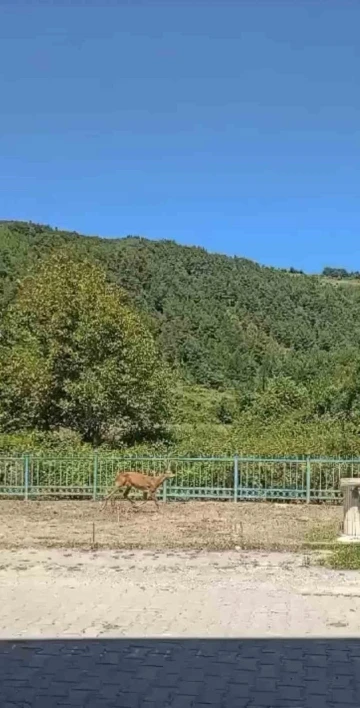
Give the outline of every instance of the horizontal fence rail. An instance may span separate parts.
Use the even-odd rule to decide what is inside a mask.
[[[248,500],[258,500],[318,502],[337,502],[341,499],[340,478],[360,476],[360,458],[352,459],[317,458],[272,458],[239,456],[214,458],[166,457],[133,457],[95,454],[88,456],[25,455],[16,457],[0,456],[0,498],[42,499],[102,499],[113,487],[117,472],[136,471],[153,475],[164,474],[169,468],[174,477],[166,481],[159,491],[159,497],[165,501],[198,499],[243,501]]]

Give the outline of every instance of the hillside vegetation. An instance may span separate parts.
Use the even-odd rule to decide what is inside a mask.
[[[53,251],[65,246],[104,269],[109,280],[125,291],[129,306],[141,313],[143,321],[154,336],[160,357],[173,371],[173,385],[170,436],[157,440],[157,446],[194,454],[242,451],[265,454],[360,454],[359,431],[360,425],[359,351],[360,339],[360,290],[356,287],[351,288],[338,270],[324,269],[324,276],[311,276],[264,267],[245,259],[208,253],[202,248],[180,246],[171,241],[152,241],[137,237],[117,239],[99,239],[23,222],[0,222],[0,304],[4,313],[16,294],[18,280],[38,267]]]

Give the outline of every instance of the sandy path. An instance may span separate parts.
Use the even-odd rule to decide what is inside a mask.
[[[112,551],[86,552],[49,549],[27,549],[20,551],[2,550],[0,556],[0,638],[27,637],[239,637],[276,636],[288,637],[341,636],[360,636],[360,573],[331,571],[321,568],[304,566],[304,557],[300,554],[228,552],[188,552]]]

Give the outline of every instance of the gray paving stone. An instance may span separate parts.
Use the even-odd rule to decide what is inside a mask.
[[[251,650],[252,640],[195,640],[180,639],[162,648],[162,640],[137,640],[136,651],[130,640],[97,639],[82,645],[80,640],[61,643],[61,650],[53,641],[33,642],[13,641],[11,653],[6,642],[0,643],[0,665],[1,707],[22,708],[49,708],[53,706],[95,708],[215,708],[347,708],[360,708],[359,640],[329,639],[318,647],[310,640],[260,640],[256,640],[255,651]],[[149,657],[162,659],[160,666],[148,664]],[[264,658],[272,656],[272,663],[262,663]]]

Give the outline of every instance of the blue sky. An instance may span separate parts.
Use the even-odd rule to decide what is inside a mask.
[[[136,234],[203,246],[211,250],[252,258],[266,264],[317,271],[330,264],[360,270],[360,0],[248,0],[117,1],[13,2],[0,4],[0,217],[35,221],[90,234],[113,236]]]

